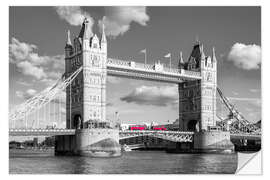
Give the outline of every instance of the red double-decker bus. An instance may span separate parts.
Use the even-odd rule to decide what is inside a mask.
[[[152,128],[153,130],[157,130],[166,131],[168,129],[163,126],[153,126]]]
[[[132,130],[146,130],[146,126],[142,125],[136,125],[134,126],[130,126],[129,129]]]

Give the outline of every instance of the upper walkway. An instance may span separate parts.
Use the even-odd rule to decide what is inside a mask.
[[[107,61],[107,71],[108,75],[126,77],[137,79],[139,79],[164,82],[173,83],[180,83],[186,80],[197,80],[201,79],[201,73],[199,72],[194,71],[190,71],[182,69],[169,68],[160,63],[151,64],[137,63],[139,62],[121,60],[117,59],[108,58]]]

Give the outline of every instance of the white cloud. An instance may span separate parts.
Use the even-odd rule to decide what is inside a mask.
[[[89,21],[91,29],[94,23],[94,21],[90,14],[84,11],[78,6],[57,6],[59,7],[55,7],[56,11],[61,19],[65,20],[66,21],[71,25],[76,26],[80,26],[83,22],[84,18],[87,18]]]
[[[149,105],[162,106],[173,105],[177,104],[178,100],[178,94],[176,86],[164,86],[160,87],[154,86],[141,86],[136,88],[135,88],[131,93],[126,96],[122,97],[121,100],[130,103],[134,103],[144,105]]]
[[[12,38],[11,40],[11,44],[9,44],[9,52],[10,60],[12,63],[16,63],[17,61],[21,61],[27,58],[28,58],[29,54],[33,52],[36,48],[37,50],[37,46],[32,44],[28,44],[23,42],[21,42],[15,38]]]
[[[45,73],[42,68],[34,66],[34,65],[27,61],[22,61],[17,64],[17,66],[21,72],[25,75],[30,75],[37,78],[38,79],[45,78],[47,77]]]
[[[102,23],[103,21],[104,23],[106,28],[105,29],[107,35],[116,37],[114,36],[122,35],[127,31],[130,29],[130,25],[133,21],[143,26],[147,26],[146,22],[150,19],[146,12],[146,7],[140,6],[122,6],[120,7],[105,7],[105,15],[102,20],[99,21],[99,25],[101,29]]]
[[[257,93],[260,92],[260,89],[249,89],[249,91],[253,93]]]
[[[233,62],[237,67],[248,70],[254,69],[258,69],[260,68],[261,60],[261,47],[257,45],[253,44],[251,45],[247,45],[240,43],[235,43],[232,47],[228,55],[228,60]]]
[[[260,107],[261,107],[261,99],[259,98],[240,98],[232,97],[228,97],[229,100],[236,101],[242,101],[247,102],[255,106]]]
[[[16,81],[16,83],[24,86],[31,86],[32,84],[32,83],[24,81],[25,80],[19,79],[21,80]]]
[[[17,97],[22,98],[25,100],[33,97],[37,92],[37,91],[33,89],[29,89],[24,92],[20,91],[16,91],[15,93]]]
[[[62,74],[64,70],[64,56],[62,55],[50,56],[42,56],[35,52],[39,49],[36,45],[23,42],[21,42],[17,39],[13,37],[10,44],[9,45],[9,54],[10,62],[11,64],[15,64],[19,72],[20,72],[24,75],[32,76],[36,79],[41,80],[49,78],[55,80],[59,78],[60,78],[60,74]]]
[[[117,84],[121,82],[121,78],[112,76],[107,76],[107,82],[111,83],[112,84]]]

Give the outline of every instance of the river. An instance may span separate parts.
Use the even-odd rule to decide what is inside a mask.
[[[161,151],[132,151],[130,152],[124,152],[121,157],[111,158],[95,158],[72,156],[54,156],[53,153],[37,153],[27,152],[29,153],[10,152],[9,161],[9,170],[10,174],[195,174],[199,173],[208,174],[206,173],[214,174],[227,173],[225,174],[235,173],[237,166],[237,154],[172,154]]]

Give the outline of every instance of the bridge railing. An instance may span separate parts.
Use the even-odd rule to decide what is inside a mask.
[[[122,133],[156,133],[171,134],[188,134],[193,135],[194,133],[195,132],[185,131],[165,131],[149,130],[123,130],[119,132]]]

